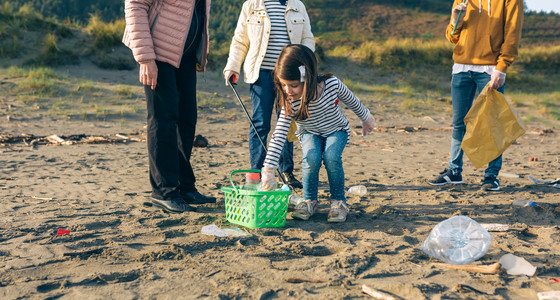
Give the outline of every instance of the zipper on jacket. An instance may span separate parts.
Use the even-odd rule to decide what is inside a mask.
[[[159,16],[159,14],[158,12],[154,18],[154,21],[153,22],[150,26],[150,32],[151,34],[153,30],[153,26],[154,27]]]

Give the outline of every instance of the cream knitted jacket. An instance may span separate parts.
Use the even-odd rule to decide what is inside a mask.
[[[243,5],[238,21],[234,36],[231,43],[228,60],[223,72],[230,71],[240,73],[241,65],[244,64],[244,81],[248,83],[254,83],[258,78],[259,71],[267,49],[271,27],[271,23],[264,4],[264,0],[247,0]],[[315,44],[308,15],[304,5],[300,0],[288,0],[286,5],[285,20],[291,44],[302,44],[308,47],[313,51],[315,50]]]

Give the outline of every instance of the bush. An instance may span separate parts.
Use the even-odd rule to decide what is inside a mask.
[[[371,66],[388,68],[389,69],[410,69],[418,66],[435,65],[452,65],[452,53],[453,45],[444,40],[436,41],[426,41],[410,39],[391,39],[383,42],[378,42],[368,41],[363,43],[356,49],[352,50],[345,46],[341,48],[329,52],[329,54],[334,56],[343,55],[347,56],[349,52],[356,59]]]
[[[88,25],[84,28],[86,32],[91,35],[92,41],[89,43],[88,52],[92,52],[109,49],[119,44],[120,46],[125,26],[125,22],[123,19],[108,23],[101,20],[101,18],[95,14],[90,17]]]
[[[522,65],[525,70],[547,70],[547,72],[554,72],[558,73],[560,70],[560,46],[547,47],[541,46],[539,47],[535,47],[528,49],[521,49],[520,51],[518,60],[513,64],[518,64]]]
[[[24,65],[31,66],[53,66],[69,64],[75,64],[79,63],[79,59],[78,55],[69,50],[64,49],[60,49],[57,44],[57,39],[55,34],[49,33],[44,37],[42,45],[39,54],[35,57],[24,62]]]

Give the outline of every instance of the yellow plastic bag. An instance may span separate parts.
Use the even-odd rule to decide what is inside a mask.
[[[466,126],[466,132],[462,142],[462,148],[464,152],[477,169],[484,166],[499,156],[518,138],[525,133],[526,127],[518,116],[511,105],[506,99],[502,93],[490,88],[488,83],[478,97],[464,119]]]

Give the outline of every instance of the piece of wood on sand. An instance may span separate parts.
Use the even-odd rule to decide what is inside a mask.
[[[488,274],[498,274],[500,271],[500,266],[501,266],[499,262],[496,262],[496,263],[488,265],[457,265],[442,263],[433,263],[432,266],[447,268],[459,270],[464,270],[470,272]]]
[[[375,299],[382,300],[397,300],[399,299],[389,294],[372,288],[367,286],[368,285],[363,284],[362,287],[362,291]]]
[[[286,278],[285,281],[289,283],[321,283],[328,282],[328,279],[322,279],[324,278],[316,279],[308,279],[291,277],[290,278]]]
[[[54,144],[61,143],[62,143],[66,140],[63,139],[57,135],[52,135],[47,137],[46,136],[47,141]]]

